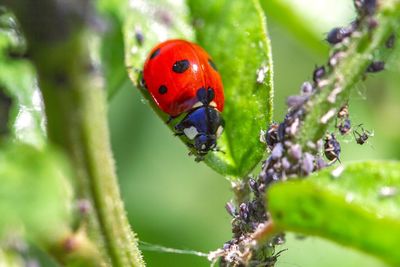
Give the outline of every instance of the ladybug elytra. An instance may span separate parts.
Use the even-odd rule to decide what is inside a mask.
[[[169,40],[159,44],[152,49],[144,65],[143,74],[143,82],[146,88],[159,108],[170,116],[170,120],[185,114],[183,118],[175,126],[176,135],[185,135],[189,141],[188,145],[195,150],[197,161],[202,160],[207,153],[211,150],[217,150],[216,141],[223,131],[224,123],[221,113],[224,106],[224,95],[222,81],[217,69],[211,58],[204,49],[193,43],[182,40]]]

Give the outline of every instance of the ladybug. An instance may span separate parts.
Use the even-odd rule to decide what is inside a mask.
[[[202,160],[207,153],[211,150],[217,151],[216,141],[223,131],[224,123],[221,113],[224,107],[224,94],[222,81],[215,64],[205,50],[196,44],[183,40],[169,40],[159,44],[152,49],[144,64],[142,84],[143,83],[158,107],[170,117],[167,123],[178,117],[184,116],[175,126],[176,135],[185,135],[189,141],[188,146],[193,148],[196,155],[196,161]]]

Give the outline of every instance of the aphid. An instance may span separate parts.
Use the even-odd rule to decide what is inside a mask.
[[[357,144],[363,145],[369,138],[369,137],[374,136],[372,135],[374,134],[369,131],[364,129],[360,123],[357,128],[353,133]],[[358,128],[361,128],[361,134],[358,130]]]
[[[301,158],[302,154],[302,149],[300,145],[298,144],[294,144],[293,146],[289,148],[288,153],[290,157],[296,161],[297,161]]]
[[[309,82],[304,82],[301,87],[301,94],[304,95],[308,95],[312,93],[314,88],[313,87],[311,83]]]
[[[318,156],[315,161],[315,166],[316,170],[320,170],[326,167],[327,165],[325,161],[324,161],[322,157]]]
[[[345,135],[349,133],[351,129],[351,123],[350,119],[347,118],[345,119],[341,122],[339,123],[338,128],[341,135]]]
[[[237,214],[236,209],[234,205],[230,200],[229,202],[227,202],[225,206],[226,210],[228,213],[229,214],[233,217],[235,217]]]
[[[336,127],[338,128],[341,135],[345,135],[349,133],[351,129],[351,122],[349,118],[349,115],[348,104],[346,104],[342,106],[337,114],[337,118],[338,120],[336,123]]]
[[[286,101],[289,108],[296,108],[302,105],[308,100],[308,96],[301,95],[294,95],[292,96],[288,96]]]
[[[317,85],[318,83],[323,77],[324,75],[325,77],[326,71],[324,66],[317,67],[319,66],[317,66],[314,71],[313,74],[313,80]]]
[[[244,221],[248,221],[250,216],[249,208],[247,204],[245,203],[241,203],[239,207],[239,215]]]
[[[354,0],[354,4],[356,8],[356,9],[361,16],[371,16],[375,14],[377,6],[377,0]]]
[[[315,159],[313,155],[307,152],[303,155],[301,166],[302,174],[306,176],[313,172],[314,168],[314,159]]]
[[[340,163],[340,159],[339,159],[341,151],[341,147],[334,134],[332,133],[328,134],[327,134],[324,141],[324,153],[327,159],[331,161],[330,164],[335,162],[337,159]]]
[[[282,143],[277,143],[274,147],[271,153],[271,159],[276,160],[282,157],[284,150]]]
[[[373,73],[379,72],[383,70],[384,70],[385,66],[385,62],[383,61],[375,61],[371,63],[367,68],[366,72]]]
[[[394,47],[396,39],[396,38],[395,34],[392,34],[388,39],[385,44],[386,47],[390,49]]]
[[[346,104],[342,106],[339,111],[337,115],[338,118],[340,119],[347,118],[349,117],[349,113],[348,104]]]
[[[135,37],[136,41],[139,46],[142,46],[144,42],[144,36],[142,31],[138,28],[136,28],[135,31]]]
[[[183,114],[184,116],[175,126],[176,135],[185,135],[189,140],[188,145],[194,149],[197,161],[202,160],[207,153],[211,150],[219,151],[216,146],[216,141],[223,131],[224,125],[224,121],[221,114],[224,106],[224,95],[222,81],[215,65],[210,56],[199,45],[182,40],[170,40],[161,43],[152,49],[144,65],[143,76],[148,91],[158,107],[164,112],[169,115],[171,120]]]
[[[248,184],[249,182],[249,186],[254,194],[257,195],[259,194],[258,184],[257,181],[252,178],[250,178]]]
[[[265,139],[269,149],[272,150],[275,145],[279,142],[278,133],[279,124],[275,123],[272,123],[268,129],[266,133],[266,137]]]
[[[337,27],[332,29],[327,35],[326,40],[329,44],[334,45],[340,43],[346,38],[351,36],[354,31],[355,28],[351,25],[347,27]]]

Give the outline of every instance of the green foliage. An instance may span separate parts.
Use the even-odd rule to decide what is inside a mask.
[[[332,167],[315,174],[305,180],[284,182],[273,185],[269,190],[267,204],[274,222],[279,230],[285,230],[324,237],[345,245],[354,247],[374,255],[396,266],[400,263],[400,256],[395,248],[400,234],[400,197],[398,185],[400,184],[400,162],[361,162]]]
[[[8,13],[3,13],[0,18],[0,90],[4,90],[13,100],[13,106],[9,123],[9,127],[13,136],[20,141],[38,145],[43,145],[45,141],[44,131],[41,125],[43,121],[43,113],[41,105],[41,100],[39,88],[37,87],[36,74],[30,63],[26,60],[21,58],[16,60],[11,57],[11,55],[16,57],[24,55],[26,48],[20,32],[18,32],[15,19]]]
[[[46,149],[40,150],[28,145],[11,143],[7,143],[0,146],[0,175],[2,183],[0,190],[0,213],[3,217],[0,221],[0,236],[3,237],[8,233],[15,231],[26,236],[30,239],[36,242],[51,242],[60,239],[60,234],[64,234],[71,219],[71,214],[72,192],[67,182],[66,178],[72,176],[66,159],[52,149]],[[47,237],[52,240],[46,240]]]
[[[210,1],[199,5],[197,1],[189,1],[189,7],[196,32],[197,40],[210,54],[217,65],[223,79],[225,90],[225,108],[223,114],[226,124],[225,131],[218,143],[224,153],[210,153],[206,158],[206,162],[209,166],[225,176],[236,177],[241,177],[249,173],[261,159],[265,151],[264,146],[259,140],[260,131],[266,129],[272,117],[272,62],[270,46],[266,29],[266,19],[257,1]],[[192,39],[191,26],[188,22],[187,11],[184,5],[162,3],[154,1],[139,2],[133,8],[125,27],[126,58],[131,78],[136,84],[146,55],[152,46],[158,42],[167,38],[179,38]],[[135,31],[141,31],[144,35],[145,42],[140,46],[135,37]],[[257,83],[257,70],[264,67],[266,77]],[[151,99],[150,102],[156,111],[165,121],[167,116],[159,111]],[[172,19],[170,25],[162,20],[167,18]],[[144,96],[149,99],[147,92],[143,91]],[[174,11],[173,16],[170,10]]]
[[[322,55],[326,55],[328,51],[328,46],[324,45],[322,39],[324,38],[320,36],[314,26],[315,25],[310,25],[304,16],[299,11],[295,3],[294,2],[278,0],[260,0],[261,5],[264,11],[270,19],[275,21],[292,33],[296,38],[311,49],[313,53],[318,53]]]
[[[124,267],[128,262],[141,266],[143,262],[135,244],[136,240],[129,228],[116,185],[113,164],[109,149],[102,90],[94,72],[86,73],[89,52],[94,59],[100,60],[109,99],[123,87],[130,88],[137,87],[158,115],[165,121],[168,117],[157,108],[148,93],[140,88],[138,82],[145,58],[153,45],[167,39],[180,38],[197,42],[211,54],[224,80],[226,105],[223,115],[226,121],[226,127],[218,145],[225,153],[210,153],[205,161],[212,169],[231,179],[245,177],[264,157],[265,147],[259,140],[260,131],[266,129],[272,118],[273,72],[271,49],[264,12],[316,53],[326,52],[319,35],[289,2],[276,0],[270,1],[189,0],[185,1],[151,0],[99,0],[96,4],[104,19],[104,33],[94,42],[86,32],[74,35],[73,46],[51,46],[36,50],[36,65],[45,69],[41,74],[42,90],[46,92],[48,129],[54,129],[48,138],[62,145],[74,160],[74,167],[80,176],[78,190],[84,197],[93,197],[92,226],[101,228],[101,238],[96,237],[100,247],[106,247],[112,261]],[[68,228],[71,218],[71,192],[65,178],[72,178],[66,159],[45,145],[44,120],[36,72],[24,56],[26,45],[11,15],[0,8],[0,88],[14,100],[9,126],[12,139],[44,147],[40,150],[18,142],[0,144],[0,176],[2,183],[0,190],[0,238],[15,230],[38,243],[57,240]],[[325,237],[342,244],[354,247],[377,256],[394,265],[400,264],[400,257],[396,253],[397,238],[400,234],[400,196],[397,191],[400,180],[400,165],[396,162],[366,162],[345,165],[343,173],[333,174],[335,168],[327,169],[306,180],[275,184],[269,192],[267,204],[278,229]],[[337,102],[346,101],[371,60],[371,55],[392,56],[397,50],[381,50],[382,46],[392,32],[398,28],[399,1],[391,0],[380,4],[383,11],[377,16],[378,28],[374,30],[364,27],[346,47],[347,54],[334,73],[330,72],[327,87],[312,104],[305,126],[297,141],[305,145],[309,139],[319,139],[329,125],[322,127],[317,120],[332,108],[338,108],[339,103],[328,103],[327,97],[333,87],[339,85],[344,88]],[[52,75],[61,70],[72,84],[60,84]],[[263,66],[266,77],[257,83],[257,72]],[[87,239],[91,256],[99,258],[96,250]],[[0,252],[0,265],[8,256]],[[128,74],[134,85],[129,85]],[[137,38],[143,35],[143,43]]]

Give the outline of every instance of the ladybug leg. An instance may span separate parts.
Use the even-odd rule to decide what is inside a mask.
[[[214,147],[216,148],[212,149],[213,151],[220,152],[224,154],[226,154],[226,152],[218,147]]]
[[[168,121],[167,119],[166,124],[168,124],[173,120],[179,116],[169,116]]]

